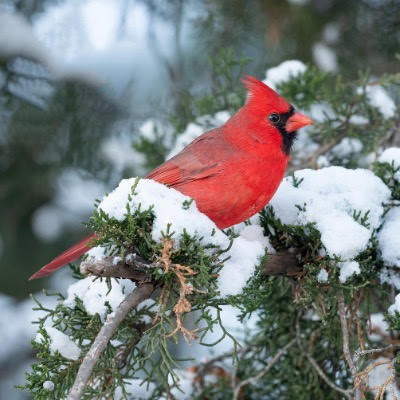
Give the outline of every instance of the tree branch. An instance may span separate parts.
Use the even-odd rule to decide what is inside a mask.
[[[150,297],[154,289],[153,285],[150,283],[144,283],[128,294],[115,310],[114,312],[108,315],[106,321],[100,330],[93,343],[90,349],[85,356],[82,362],[72,387],[68,396],[67,400],[79,400],[83,394],[95,365],[112,337],[125,317],[140,303],[144,300]]]
[[[340,319],[342,333],[343,347],[343,353],[347,363],[351,371],[353,378],[355,387],[356,387],[354,395],[356,400],[361,399],[361,393],[360,389],[357,384],[359,380],[357,376],[357,370],[355,366],[350,352],[349,339],[349,334],[346,315],[345,310],[344,296],[341,291],[338,295],[338,308]]]
[[[296,341],[301,351],[306,357],[309,362],[316,371],[320,377],[324,380],[327,385],[338,392],[342,393],[346,398],[350,400],[351,396],[352,390],[347,390],[340,387],[331,381],[309,352],[306,351],[303,345],[301,340],[300,321],[300,311],[297,316],[296,323]]]
[[[247,378],[246,380],[243,380],[240,384],[236,386],[233,397],[233,400],[238,400],[240,395],[240,392],[244,386],[251,384],[255,384],[259,379],[269,371],[272,367],[287,351],[296,341],[296,339],[294,339],[291,341],[282,348],[273,356],[264,369],[261,370],[256,376]]]
[[[137,256],[131,256],[124,261],[114,262],[115,257],[106,257],[100,260],[89,259],[82,262],[80,268],[81,274],[92,274],[97,276],[132,279],[139,282],[148,282],[149,280],[145,269],[150,269],[156,265],[149,263]],[[275,276],[279,275],[286,276],[296,276],[302,272],[302,267],[294,253],[283,253],[270,254],[267,261],[264,266],[263,274],[267,276]]]
[[[298,260],[296,255],[291,253],[282,253],[270,254],[269,253],[268,258],[264,266],[263,273],[264,275],[273,276],[277,275],[290,276],[295,276],[302,272],[302,267]]]

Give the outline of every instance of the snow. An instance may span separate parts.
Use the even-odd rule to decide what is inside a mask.
[[[198,211],[194,201],[189,207],[183,208],[182,203],[192,199],[175,190],[152,180],[140,179],[135,190],[135,195],[128,199],[136,178],[122,180],[117,188],[102,200],[98,207],[112,217],[122,222],[126,215],[126,204],[129,204],[132,211],[137,209],[140,203],[142,211],[152,207],[155,215],[152,230],[152,239],[157,242],[161,241],[168,225],[171,225],[170,231],[175,232],[173,236],[177,245],[185,230],[189,235],[199,237],[201,244],[213,244],[225,248],[229,246],[229,239],[208,217]],[[235,239],[229,252],[222,254],[223,258],[230,257],[221,271],[218,279],[220,292],[222,296],[232,295],[240,293],[247,281],[253,273],[260,257],[264,256],[264,246],[260,241],[247,240],[244,236]],[[88,252],[92,256],[97,256],[91,252]]]
[[[229,111],[221,111],[212,116],[210,115],[204,115],[196,119],[196,121],[189,123],[184,132],[178,136],[175,144],[166,158],[168,159],[179,153],[180,151],[203,133],[210,129],[222,126],[230,117]]]
[[[130,378],[128,379],[124,379],[124,388],[127,394],[128,394],[128,398],[137,399],[146,399],[150,398],[152,393],[156,388],[154,384],[150,382],[151,383],[143,383],[143,379],[134,379]],[[120,388],[118,387],[114,395],[114,399],[121,400],[127,398],[123,394]],[[129,397],[129,395],[133,396],[135,397]]]
[[[363,144],[362,143],[359,139],[346,137],[341,140],[338,144],[331,149],[330,153],[335,156],[338,157],[343,157],[341,158],[347,157],[352,154],[356,153],[356,154],[361,152],[363,148]]]
[[[57,240],[63,233],[67,229],[72,229],[81,223],[82,219],[90,215],[93,209],[96,198],[103,196],[106,190],[104,184],[100,181],[92,177],[91,174],[84,170],[70,168],[63,171],[57,179],[54,185],[54,196],[52,202],[45,204],[36,210],[32,217],[32,227],[34,232],[42,241],[49,242]]]
[[[94,315],[98,313],[103,321],[108,313],[108,308],[106,303],[110,306],[112,311],[120,304],[127,294],[135,288],[135,284],[131,280],[127,279],[111,280],[111,289],[109,292],[109,288],[105,280],[96,279],[95,281],[93,277],[86,277],[69,286],[68,291],[68,295],[63,305],[73,308],[75,305],[76,298],[81,299],[85,309],[89,315]]]
[[[259,259],[265,254],[265,247],[258,241],[248,240],[241,236],[235,239],[229,252],[230,259],[224,263],[224,266],[219,273],[218,280],[218,285],[221,295],[223,296],[239,294],[242,290],[249,278],[253,275],[255,266],[259,263]]]
[[[370,171],[361,169],[351,170],[340,167],[329,167],[318,170],[304,170],[296,171],[295,176],[298,180],[304,178],[298,188],[293,186],[293,181],[291,177],[285,178],[270,203],[274,210],[276,215],[285,224],[303,225],[307,223],[314,223],[321,234],[321,239],[329,257],[336,255],[344,261],[356,257],[359,253],[367,248],[373,230],[379,227],[383,210],[382,203],[390,199],[390,191],[383,182]],[[363,226],[359,221],[354,221],[353,212],[361,212],[361,216],[365,215],[369,211],[368,221],[370,225],[369,229]],[[296,205],[304,209],[299,210]]]
[[[394,168],[400,168],[400,148],[394,147],[392,147],[387,149],[379,156],[378,161],[381,163],[387,163],[392,164],[393,162]]]
[[[324,102],[319,102],[321,103],[313,103],[310,108],[310,109],[307,113],[310,117],[312,119],[317,122],[323,122],[327,120],[335,118],[335,114],[334,112],[328,104]]]
[[[333,72],[337,71],[338,67],[337,58],[335,53],[330,47],[325,44],[321,42],[318,42],[313,45],[312,50],[313,59],[317,66],[322,70],[329,72]]]
[[[317,277],[318,282],[323,283],[327,282],[329,278],[329,274],[328,273],[325,269],[321,269],[318,274]]]
[[[358,262],[354,261],[349,261],[351,262],[343,262],[339,263],[340,272],[339,279],[341,283],[345,283],[348,279],[354,275],[360,274],[360,267]]]
[[[198,211],[195,202],[191,202],[190,206],[186,209],[182,206],[185,201],[189,201],[192,199],[173,189],[149,179],[140,179],[135,190],[135,194],[129,202],[128,197],[131,193],[132,186],[135,184],[136,178],[132,178],[122,180],[117,188],[109,194],[105,196],[99,205],[99,209],[101,209],[110,216],[120,221],[124,220],[126,215],[126,206],[128,203],[132,211],[137,209],[140,203],[142,210],[148,209],[153,206],[155,218],[153,223],[152,238],[157,242],[162,240],[162,233],[166,231],[167,225],[171,223],[171,231],[175,232],[174,237],[178,243],[185,229],[189,235],[207,238],[207,242],[222,246],[223,247],[229,245],[229,240],[216,226],[208,217]],[[211,236],[212,230],[216,231],[215,235]]]
[[[381,230],[378,234],[378,239],[380,247],[382,254],[382,258],[386,265],[400,267],[400,207],[395,207],[388,211],[385,217],[383,226]]]
[[[45,47],[43,45],[35,36],[32,28],[24,17],[19,14],[13,14],[4,12],[0,12],[0,55],[9,58],[17,56],[23,56],[40,62],[46,64],[48,63],[48,58]]]
[[[367,97],[371,105],[377,108],[385,118],[391,118],[395,116],[396,112],[396,106],[394,102],[383,87],[379,85],[367,85],[365,89]],[[361,93],[361,89],[359,89],[358,93]]]
[[[266,76],[263,82],[273,89],[276,89],[277,85],[288,81],[292,78],[297,76],[305,72],[307,68],[305,64],[298,60],[288,60],[283,62],[276,67],[270,68],[266,71]]]
[[[127,135],[112,136],[104,140],[101,145],[101,151],[104,156],[113,166],[115,171],[116,171],[120,174],[126,168],[130,168],[134,169],[136,173],[143,173],[142,166],[145,162],[145,158],[143,154],[135,150],[132,146],[132,138]]]
[[[397,294],[395,298],[395,303],[390,306],[388,310],[389,314],[394,315],[395,315],[396,311],[398,313],[400,313],[400,294]]]
[[[334,23],[329,23],[324,27],[323,34],[323,40],[329,44],[336,44],[338,41],[340,37],[340,32],[338,24]]]
[[[54,383],[54,382],[48,380],[43,383],[43,388],[48,391],[53,391],[55,386]]]
[[[69,336],[55,328],[49,326],[45,326],[44,328],[50,339],[50,351],[52,355],[58,352],[65,358],[72,360],[78,360],[81,352],[80,348],[76,344]],[[43,337],[40,333],[36,335],[35,341],[38,342],[43,341]]]
[[[383,337],[388,335],[389,333],[389,326],[387,322],[385,321],[384,316],[382,313],[378,313],[374,314],[370,314],[370,327],[368,337],[371,341],[376,341],[374,342],[380,341],[384,338]]]
[[[269,254],[274,254],[275,250],[272,246],[268,237],[263,235],[265,234],[264,233],[263,228],[259,225],[246,225],[241,229],[240,233],[240,237],[249,241],[255,241],[260,243],[263,247],[267,249]]]
[[[390,368],[390,364],[391,360],[385,357],[377,357],[379,358],[371,360],[370,365],[376,364],[384,362],[389,362],[386,364],[378,365],[372,369],[368,376],[368,384],[371,389],[374,388],[372,391],[376,395],[378,391],[378,387],[382,386],[387,380],[392,372]],[[400,392],[396,384],[389,383],[386,388],[386,395],[384,398],[387,400],[395,400],[400,398]]]

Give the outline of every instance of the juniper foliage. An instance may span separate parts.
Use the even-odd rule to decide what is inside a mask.
[[[164,271],[161,264],[166,241],[174,241],[174,233],[169,226],[165,226],[164,241],[155,242],[151,235],[154,214],[152,208],[132,210],[127,206],[125,220],[119,221],[96,209],[87,225],[99,235],[95,244],[105,246],[111,255],[124,259],[131,253],[137,254],[150,265],[146,271],[156,287],[152,305],[139,307],[124,320],[95,367],[91,383],[86,389],[84,398],[113,398],[134,399],[126,384],[129,379],[140,379],[157,400],[172,395],[172,390],[181,384],[179,370],[188,365],[193,376],[190,399],[231,399],[239,383],[251,379],[239,392],[240,399],[338,399],[351,394],[351,390],[361,390],[366,399],[375,398],[364,381],[354,388],[357,379],[345,356],[346,339],[358,373],[375,361],[368,356],[355,359],[354,355],[357,350],[397,343],[397,333],[400,329],[400,314],[388,315],[386,310],[393,301],[393,285],[379,281],[382,270],[389,270],[396,274],[395,266],[385,265],[377,238],[382,225],[373,231],[367,248],[356,257],[362,273],[353,275],[343,283],[339,278],[341,258],[326,255],[320,233],[314,224],[286,225],[277,217],[272,207],[268,206],[259,214],[260,225],[276,251],[295,253],[303,271],[295,276],[266,276],[263,271],[269,255],[261,260],[256,272],[240,295],[221,298],[216,283],[217,274],[223,266],[224,249],[202,245],[199,238],[185,234],[171,249],[170,262],[187,267],[192,272],[185,275],[186,284],[195,289],[186,295],[192,312],[180,314],[183,324],[195,325],[200,344],[213,347],[219,343],[204,343],[202,339],[218,325],[222,327],[223,336],[232,339],[232,350],[207,361],[178,359],[173,345],[178,343],[177,314],[174,309],[180,298],[182,282],[174,270]],[[278,90],[299,108],[307,111],[318,105],[324,105],[324,115],[309,132],[309,136],[319,147],[306,159],[299,152],[294,154],[291,168],[318,167],[318,157],[324,155],[331,165],[340,165],[350,168],[365,166],[366,156],[396,144],[399,126],[399,117],[385,118],[380,110],[368,100],[369,85],[383,85],[392,89],[394,94],[399,83],[399,75],[386,75],[372,82],[367,70],[352,81],[310,67],[303,73],[277,86]],[[49,324],[68,334],[81,349],[81,356],[87,352],[102,324],[99,314],[89,315],[78,297],[73,308],[65,305],[61,294],[54,294],[59,301],[55,309],[47,309],[38,302],[38,308],[43,314],[38,319],[38,331],[43,338],[32,342],[39,360],[27,375],[25,389],[36,399],[58,399],[66,396],[76,374],[80,360],[68,360],[60,354],[52,352],[45,326]],[[223,110],[234,112],[244,101],[244,91],[237,86],[247,61],[237,57],[230,51],[223,50],[217,59],[210,60],[216,83],[210,92],[199,98],[187,95],[171,120],[175,139],[189,122],[195,122],[199,116]],[[228,304],[240,310],[240,320],[245,321],[252,315],[257,314],[257,324],[240,343],[230,331],[223,326],[220,315],[221,307]],[[399,169],[393,164],[375,162],[371,169],[390,188],[392,199],[385,207],[387,211],[399,205],[400,195]],[[142,138],[135,147],[144,154],[149,168],[161,163],[170,149],[162,138],[162,132],[156,132],[154,141]],[[369,318],[372,313],[384,313],[390,329],[375,342],[371,342]],[[357,139],[361,144],[361,149],[342,157],[333,151],[334,146],[346,138]],[[350,335],[345,338],[338,302],[339,298],[344,298]],[[353,218],[369,229],[369,214],[354,209]],[[271,358],[292,341],[293,345],[271,366]],[[56,385],[51,393],[42,384],[49,379]],[[318,276],[322,268],[330,274],[328,280],[321,280]],[[302,180],[292,174],[293,186],[301,188]],[[389,358],[400,359],[395,350],[384,354]],[[236,233],[233,229],[225,232],[233,239]],[[361,125],[354,116],[369,121]],[[311,205],[298,204],[300,210]],[[349,390],[346,395],[336,389]],[[84,278],[75,270],[78,279]],[[133,186],[131,196],[136,196]]]

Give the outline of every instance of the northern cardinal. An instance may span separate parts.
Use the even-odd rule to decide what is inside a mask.
[[[208,216],[221,230],[247,219],[262,209],[271,199],[283,178],[292,145],[298,129],[311,124],[312,120],[297,111],[283,98],[265,84],[253,77],[247,76],[242,80],[248,91],[245,105],[222,126],[202,134],[179,153],[148,174],[146,178],[165,184],[193,198],[199,210]],[[92,234],[57,257],[29,278],[34,279],[48,275],[65,264],[73,261],[90,249],[90,243],[96,234]]]

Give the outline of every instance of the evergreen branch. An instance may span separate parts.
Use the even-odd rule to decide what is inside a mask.
[[[135,264],[127,261],[120,261],[116,263],[114,261],[114,257],[109,256],[100,260],[96,260],[91,258],[80,263],[80,272],[83,274],[91,274],[102,277],[108,277],[132,279],[136,281],[143,282],[148,280],[148,277],[146,273],[132,267],[134,266],[143,269],[144,265],[147,268],[151,267],[151,263],[146,263],[142,261],[138,261]]]
[[[343,394],[346,398],[350,400],[351,396],[352,390],[347,390],[340,387],[333,383],[324,372],[310,353],[306,351],[303,345],[301,340],[300,321],[300,317],[301,313],[299,311],[296,321],[296,341],[300,349],[307,359],[311,365],[316,371],[321,378],[325,381],[325,383],[333,389]]]
[[[73,385],[70,391],[67,400],[79,400],[83,394],[88,382],[93,369],[96,363],[119,326],[126,316],[139,304],[144,300],[150,297],[154,289],[153,285],[149,283],[146,283],[139,286],[129,294],[125,298],[115,310],[114,312],[108,315],[107,319],[95,339],[90,349],[84,358],[78,372]]]
[[[254,377],[250,377],[243,381],[238,385],[236,386],[233,397],[233,400],[238,400],[240,395],[240,393],[243,387],[250,384],[254,384],[268,372],[276,363],[287,351],[296,341],[296,339],[293,339],[276,353],[274,357],[269,361],[265,368],[261,371],[255,376]]]
[[[102,277],[108,277],[132,279],[136,281],[143,282],[148,280],[148,276],[142,269],[150,269],[154,264],[149,263],[144,260],[137,257],[114,263],[114,257],[109,257],[99,260],[89,259],[81,262],[80,271],[83,274],[91,274]],[[267,276],[274,276],[278,275],[287,276],[295,276],[301,272],[302,268],[297,258],[296,254],[282,252],[268,255],[268,259],[265,264],[263,270],[263,274]]]

